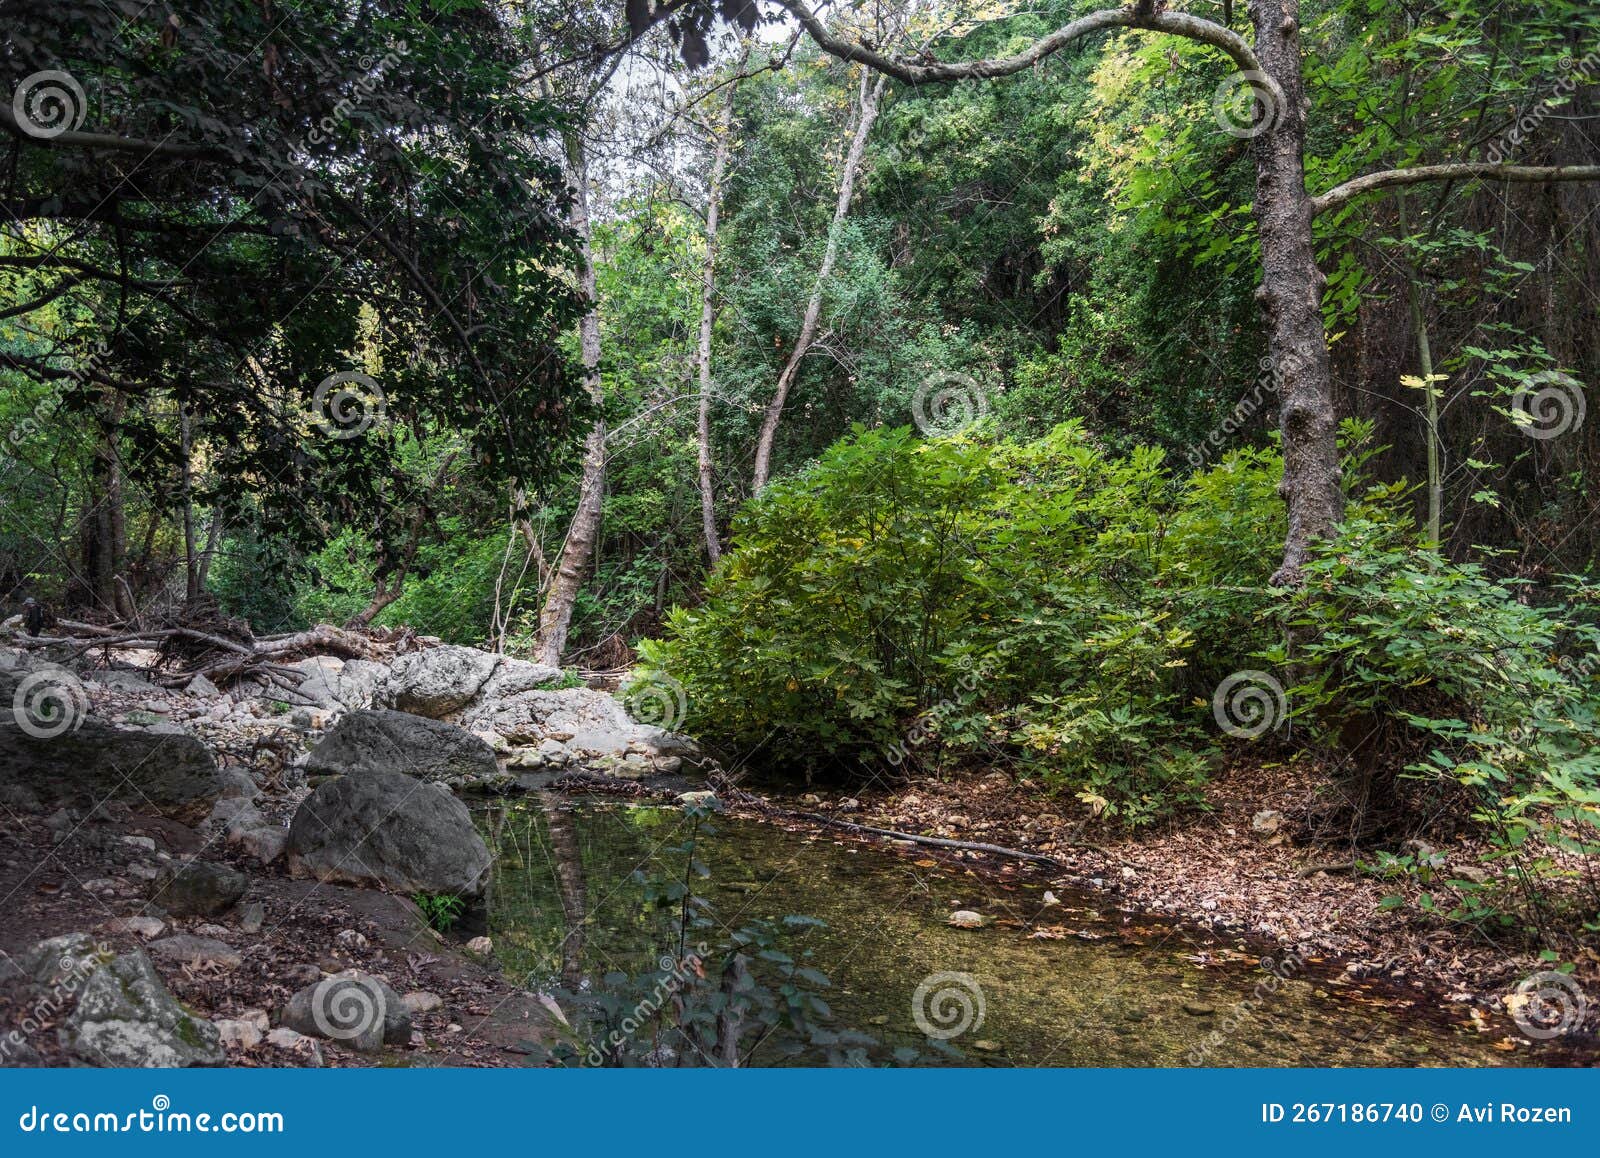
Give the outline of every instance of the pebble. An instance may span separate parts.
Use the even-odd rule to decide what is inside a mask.
[[[492,954],[493,946],[491,938],[483,935],[469,940],[465,946],[468,952],[485,956]]]
[[[981,928],[985,923],[984,918],[978,913],[968,910],[957,910],[948,917],[947,922],[950,926],[960,928]]]
[[[407,1010],[414,1015],[427,1013],[443,1007],[443,999],[437,994],[425,991],[412,991],[405,993],[402,997],[402,1002]]]

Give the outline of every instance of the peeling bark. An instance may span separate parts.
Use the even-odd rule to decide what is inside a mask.
[[[596,420],[586,439],[578,502],[564,542],[541,611],[536,659],[551,666],[559,666],[566,644],[576,598],[591,567],[599,537],[606,462],[606,428],[603,418]],[[580,322],[580,346],[585,388],[597,406],[603,397],[599,370],[601,346],[598,296],[593,256],[587,158],[583,142],[574,134],[567,138],[569,180],[575,189],[571,223],[580,241],[582,266],[580,290],[588,306]]]

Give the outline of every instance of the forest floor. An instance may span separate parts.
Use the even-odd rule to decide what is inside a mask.
[[[1171,918],[1214,932],[1236,934],[1307,959],[1334,959],[1354,978],[1383,977],[1489,1027],[1477,1009],[1492,1015],[1507,1013],[1506,998],[1523,978],[1552,967],[1532,944],[1496,941],[1478,926],[1447,920],[1416,907],[1417,886],[1353,870],[1377,855],[1331,839],[1326,832],[1327,777],[1311,763],[1272,766],[1238,763],[1225,769],[1207,788],[1209,811],[1190,814],[1179,821],[1129,832],[1103,825],[1086,830],[1078,803],[1000,772],[962,774],[858,791],[842,797],[772,795],[760,799],[776,807],[903,833],[988,844],[1051,857],[1060,867],[1043,866],[1043,874],[1061,888],[1110,894],[1123,909]],[[1475,874],[1485,846],[1463,832],[1425,846],[1446,858],[1431,887],[1436,901],[1447,912],[1454,904],[1447,878]],[[1600,992],[1600,954],[1586,947],[1576,950],[1575,980],[1589,993]],[[919,846],[912,854],[1002,865],[1004,857]],[[792,815],[779,823],[792,828],[821,827],[836,839],[851,835]],[[733,808],[752,818],[772,820],[771,812],[759,805]],[[1600,1020],[1600,1002],[1592,1002],[1584,1027],[1592,1033]],[[1406,897],[1398,908],[1380,907],[1391,894]],[[1263,832],[1252,823],[1261,812],[1278,814],[1264,818]],[[878,844],[894,842],[863,834],[859,839]]]

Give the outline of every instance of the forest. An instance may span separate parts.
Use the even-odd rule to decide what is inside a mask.
[[[0,0],[0,619],[0,951],[24,982],[0,981],[0,1064],[369,1065],[396,1051],[423,1065],[1592,1065],[1600,1022],[1600,434],[1587,397],[1600,376],[1600,5],[1563,0],[193,0]],[[30,1031],[42,994],[114,973],[155,989],[138,1049],[97,1037],[87,995],[57,1034]],[[330,1030],[324,1014],[355,992],[368,1016]]]

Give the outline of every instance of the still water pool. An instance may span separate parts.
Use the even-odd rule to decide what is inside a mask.
[[[693,936],[716,944],[726,932],[754,919],[805,915],[826,923],[794,932],[788,949],[811,949],[810,963],[832,980],[826,996],[838,1023],[894,1046],[926,1047],[926,1024],[942,1033],[966,1023],[950,1041],[966,1065],[1141,1066],[1230,1065],[1498,1065],[1523,1057],[1493,1049],[1500,1034],[1480,1034],[1395,984],[1348,980],[1329,962],[1276,963],[1281,979],[1261,967],[1261,948],[1118,910],[1104,894],[1064,894],[1047,904],[1044,883],[1019,870],[980,873],[922,853],[842,842],[718,816],[698,837],[697,856],[710,870],[694,889],[711,900],[718,928]],[[497,855],[491,892],[490,929],[501,965],[536,991],[603,986],[608,973],[644,974],[677,949],[676,912],[648,902],[646,879],[682,879],[693,823],[681,809],[541,794],[482,811],[478,818]],[[960,909],[981,915],[982,928],[952,928],[948,918]]]

